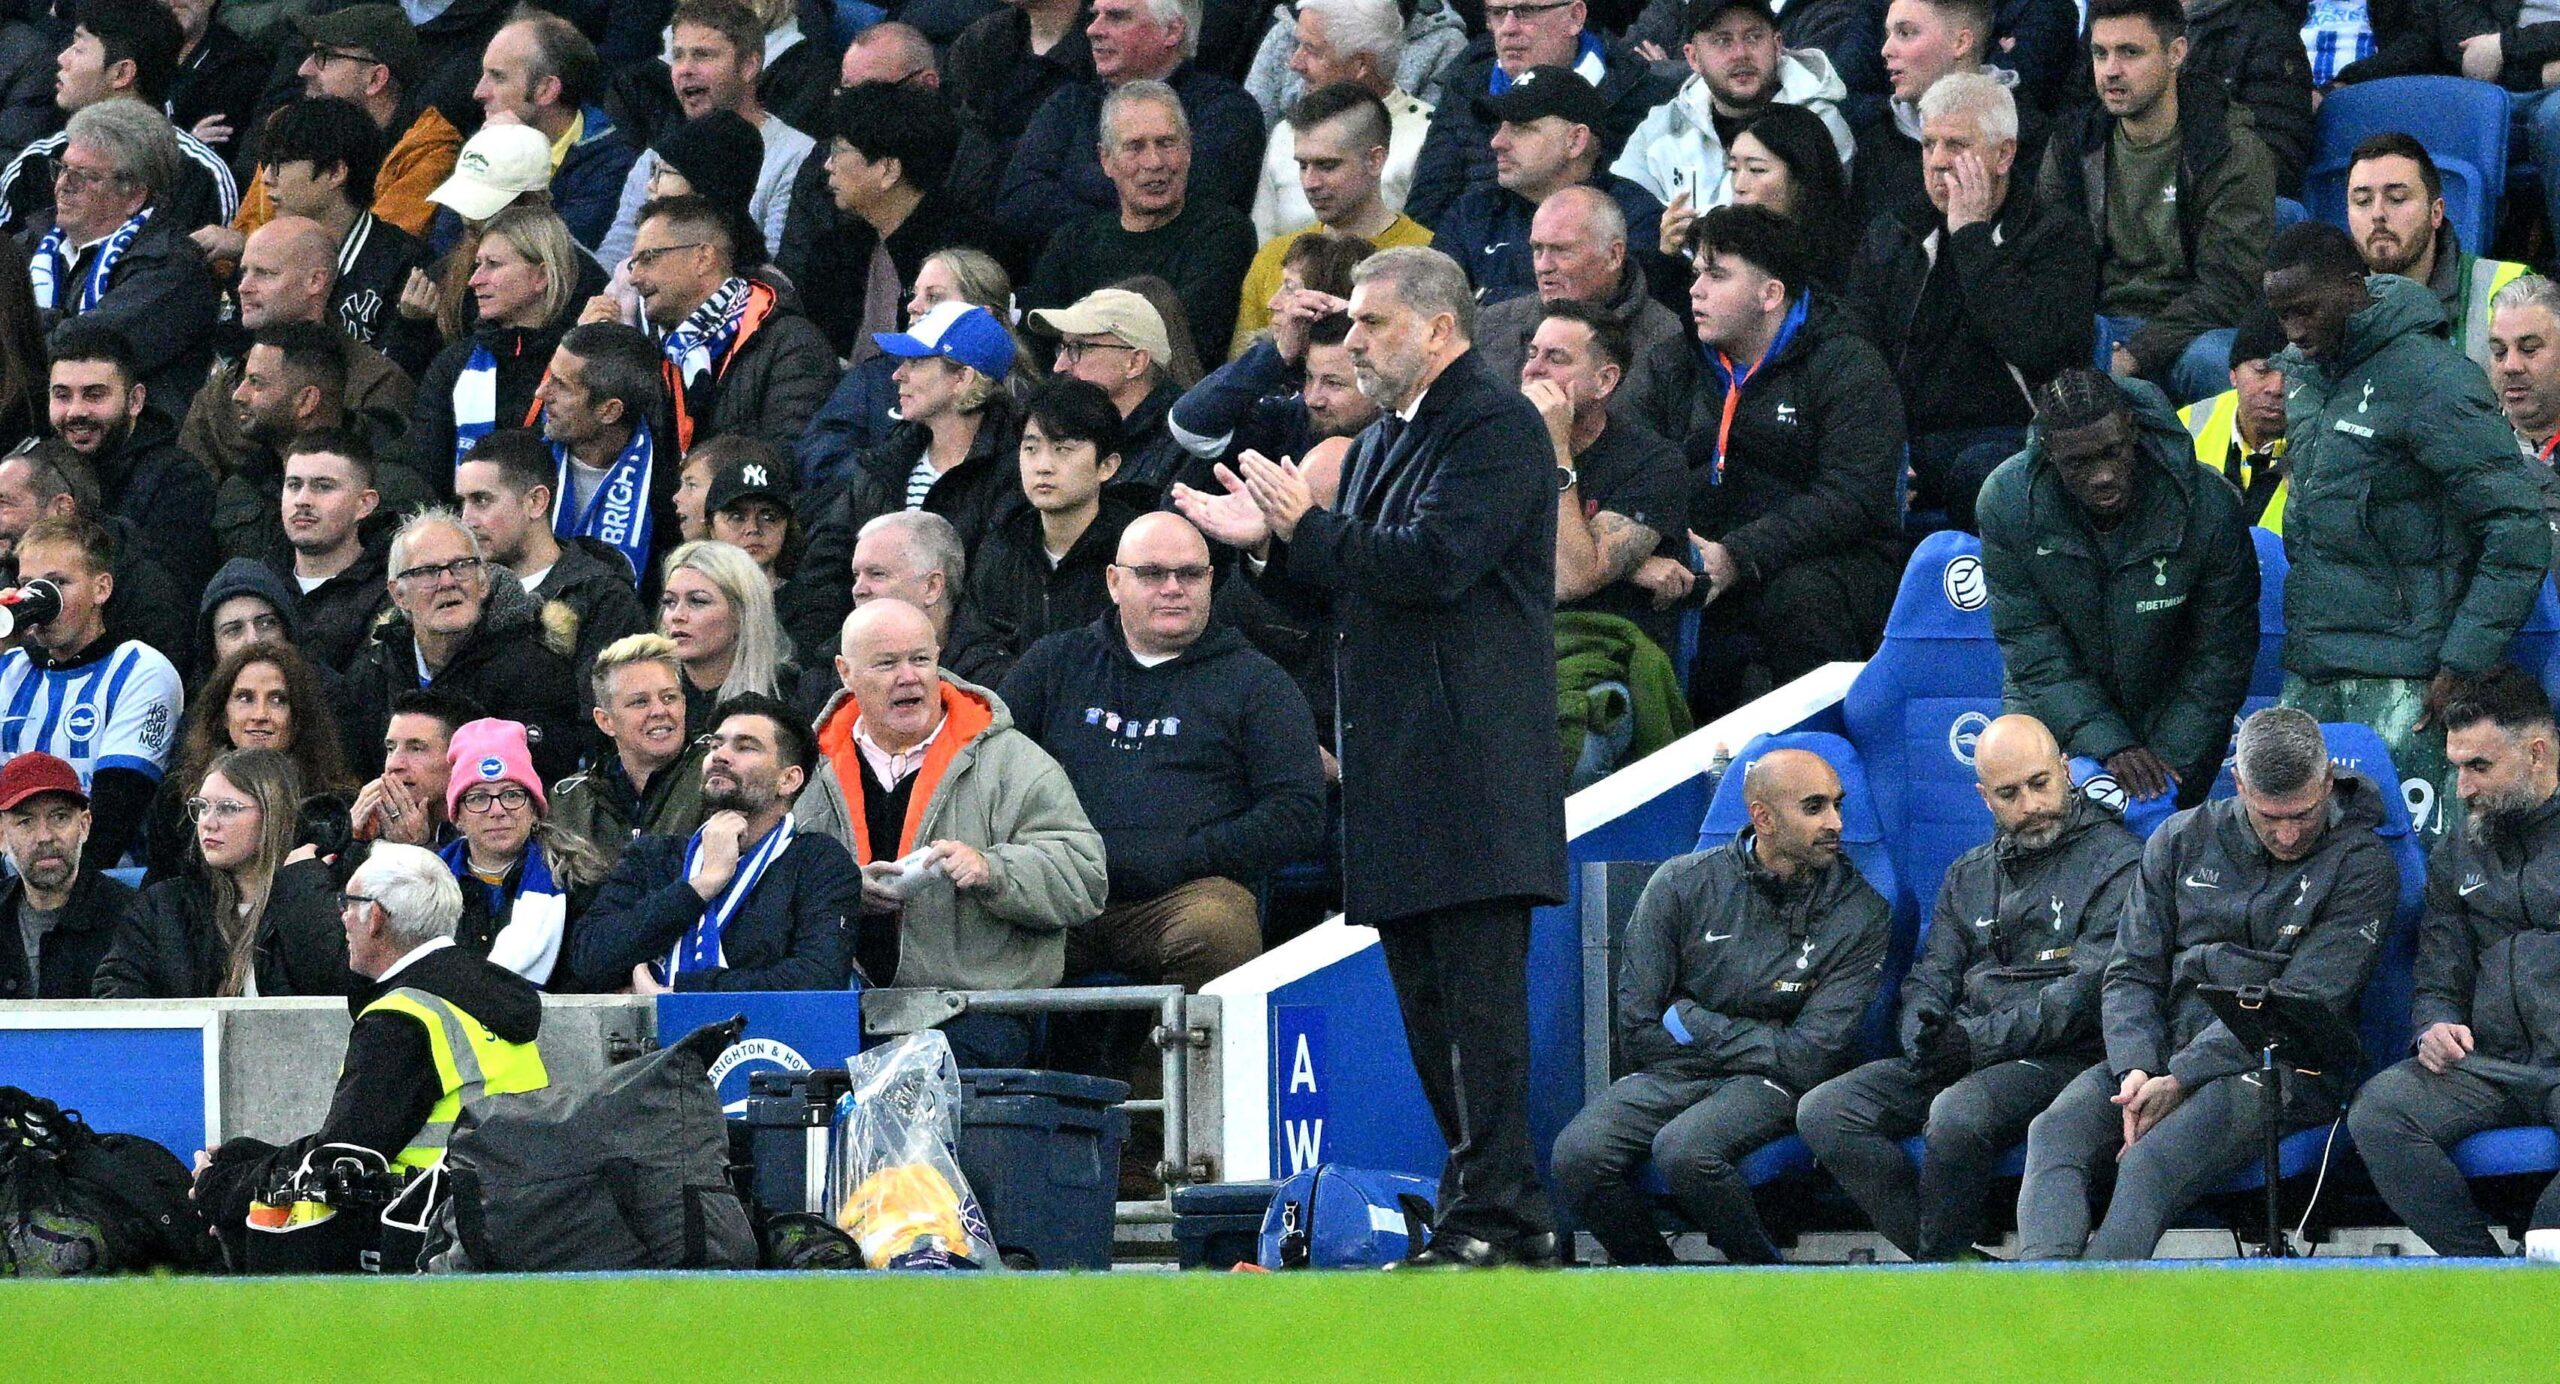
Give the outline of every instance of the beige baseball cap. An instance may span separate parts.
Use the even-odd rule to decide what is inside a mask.
[[[1112,335],[1127,345],[1146,352],[1159,366],[1168,363],[1171,353],[1168,332],[1158,311],[1144,296],[1131,290],[1110,288],[1095,290],[1067,308],[1037,310],[1028,315],[1032,327],[1046,335]]]
[[[485,125],[462,146],[453,174],[430,193],[427,200],[450,208],[468,221],[488,221],[525,192],[547,189],[552,179],[551,141],[531,126],[510,123]]]

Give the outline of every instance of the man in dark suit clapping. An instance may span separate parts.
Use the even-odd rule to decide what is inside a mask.
[[[1360,387],[1384,412],[1359,436],[1336,509],[1317,508],[1294,462],[1245,453],[1238,472],[1221,466],[1222,496],[1177,486],[1177,503],[1210,537],[1242,549],[1264,590],[1286,606],[1331,615],[1339,631],[1338,753],[1343,769],[1346,915],[1378,929],[1420,1081],[1451,1150],[1430,1243],[1404,1263],[1415,1268],[1556,1262],[1553,1216],[1536,1177],[1527,1126],[1526,966],[1531,908],[1564,898],[1562,783],[1553,747],[1554,661],[1551,631],[1557,471],[1534,409],[1471,350],[1474,302],[1458,265],[1441,252],[1409,247],[1372,255],[1355,272],[1347,342]]]

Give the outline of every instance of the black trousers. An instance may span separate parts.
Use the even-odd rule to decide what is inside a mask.
[[[1650,1157],[1682,1210],[1733,1263],[1774,1264],[1780,1257],[1757,1214],[1752,1195],[1737,1166],[1751,1151],[1788,1133],[1795,1119],[1796,1095],[1776,1082],[1755,1076],[1682,1077],[1647,1071],[1621,1077],[1579,1113],[1555,1142],[1552,1163],[1561,1197],[1618,1265],[1668,1264],[1674,1259],[1654,1223],[1645,1196],[1632,1182],[1636,1168]]]
[[[2086,1066],[2071,1057],[1998,1062],[1942,1087],[1898,1058],[1868,1063],[1808,1092],[1797,1113],[1798,1132],[1883,1236],[1916,1261],[1950,1260],[1973,1246],[1980,1232],[1987,1195],[2002,1156],[2025,1137],[2029,1124]],[[1916,1170],[1899,1142],[1916,1134],[1925,1137],[1924,1159]]]
[[[1526,970],[1531,908],[1517,899],[1467,904],[1399,918],[1379,925],[1382,949],[1398,1001],[1415,1070],[1449,1152],[1441,1178],[1434,1234],[1466,1235],[1498,1245],[1554,1230],[1553,1215],[1536,1174],[1527,1121],[1528,1055]]]
[[[1765,669],[1773,685],[1782,685],[1830,662],[1865,660],[1874,653],[1899,582],[1900,566],[1864,543],[1852,543],[1832,552],[1782,567],[1717,599],[1702,611],[1698,656],[1692,666],[1689,694],[1694,717],[1702,725],[1742,704],[1748,669],[1755,664]]]
[[[2414,1057],[2377,1074],[2359,1092],[2348,1115],[2348,1127],[2376,1186],[2394,1212],[2440,1256],[2495,1257],[2503,1253],[2449,1153],[2463,1138],[2492,1129],[2533,1124],[2560,1124],[2560,1085],[2492,1081],[2460,1065],[2442,1074],[2428,1072]],[[2530,1228],[2560,1228],[2560,1177],[2546,1186],[2532,1214]]]

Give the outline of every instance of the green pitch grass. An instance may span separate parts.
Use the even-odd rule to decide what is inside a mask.
[[[2006,1381],[2463,1381],[2546,1380],[2560,1375],[2553,1325],[2560,1273],[2521,1267],[2341,1266],[2054,1271],[2003,1268],[1519,1273],[1399,1278],[1382,1274],[1008,1276],[766,1275],[258,1281],[182,1280],[0,1284],[10,1380],[500,1381],[870,1381],[1335,1379],[1441,1381],[1478,1379]]]

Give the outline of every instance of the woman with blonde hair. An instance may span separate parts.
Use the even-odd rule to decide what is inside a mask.
[[[536,392],[562,335],[577,322],[578,250],[561,218],[547,208],[511,207],[488,221],[473,251],[469,287],[478,312],[477,322],[443,348],[423,373],[404,442],[412,465],[426,478],[445,478],[442,488],[450,491],[450,474],[464,452],[494,429],[537,426]]]
[[[278,749],[234,749],[216,758],[185,807],[196,834],[189,871],[146,888],[118,927],[115,940],[96,974],[95,992],[101,998],[261,997],[346,994],[350,978],[330,867],[299,847],[303,782],[294,758]]]
[[[674,643],[683,666],[687,739],[709,731],[717,702],[747,691],[783,697],[797,683],[798,671],[790,664],[792,645],[776,617],[771,582],[752,557],[732,544],[711,540],[684,543],[665,559],[657,631]]]

